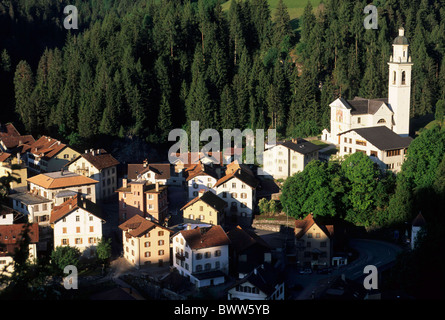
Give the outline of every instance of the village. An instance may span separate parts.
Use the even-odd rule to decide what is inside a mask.
[[[338,99],[331,103],[331,130],[326,130],[318,137],[280,141],[271,146],[267,144],[263,156],[262,174],[258,174],[258,166],[245,164],[237,159],[242,150],[229,148],[211,156],[220,160],[216,165],[202,152],[177,155],[177,162],[150,162],[150,155],[141,163],[121,163],[105,149],[90,149],[80,152],[59,140],[46,136],[21,135],[12,123],[2,124],[0,135],[0,176],[14,176],[0,215],[0,266],[8,273],[13,272],[13,251],[19,247],[24,226],[30,224],[30,259],[44,255],[48,256],[58,247],[74,247],[81,251],[81,260],[90,261],[96,259],[96,248],[101,239],[108,239],[110,244],[109,267],[104,271],[79,276],[80,288],[112,280],[118,287],[91,294],[91,299],[153,299],[269,300],[341,298],[352,299],[381,298],[382,292],[366,290],[361,283],[365,265],[376,265],[381,273],[393,263],[398,252],[414,247],[416,233],[425,223],[421,213],[412,223],[409,234],[379,239],[362,239],[356,229],[347,226],[321,223],[310,214],[303,219],[288,218],[280,206],[281,185],[287,178],[303,170],[313,160],[323,161],[357,152],[365,153],[383,170],[399,171],[412,138],[408,137],[409,129],[409,102],[411,61],[408,57],[408,43],[401,28],[393,44],[394,51],[390,61],[389,99]]]

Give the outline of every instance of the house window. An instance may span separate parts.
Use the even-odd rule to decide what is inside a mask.
[[[227,198],[227,196],[226,192],[222,192],[222,198]]]
[[[237,193],[231,193],[231,197],[234,198],[238,197],[237,196]]]
[[[365,146],[367,145],[366,141],[360,140],[356,140],[356,144],[358,145]]]
[[[211,268],[211,264],[210,263],[206,263],[204,267],[206,271],[207,270],[210,270]]]
[[[196,270],[197,272],[202,271],[202,265],[196,265]]]
[[[164,250],[159,250],[158,253],[159,257],[160,256],[164,255]]]
[[[76,233],[80,233],[80,227],[76,227]]]
[[[164,231],[158,231],[158,236],[163,236],[164,235]]]
[[[382,123],[386,123],[386,120],[382,118],[383,119],[379,119],[377,123],[379,124]]]
[[[93,221],[93,216],[90,216],[89,219],[89,221]]]
[[[236,183],[232,183],[232,188],[236,188]]]
[[[89,229],[90,232],[94,232],[94,226],[90,226]]]
[[[207,252],[206,251],[205,256],[206,259],[211,258],[211,252]]]
[[[75,240],[75,244],[82,244],[82,238],[76,238]]]
[[[308,238],[312,238],[312,233],[308,233],[307,236]]]
[[[347,143],[347,137],[345,137],[344,140],[345,143]]]
[[[159,246],[164,245],[164,240],[159,240],[158,243]]]
[[[377,157],[377,151],[371,151],[370,154],[371,156],[376,157]]]
[[[396,84],[396,71],[393,71],[393,84]]]
[[[144,253],[145,258],[146,257],[150,257],[150,255],[151,255],[149,251],[148,251]]]
[[[95,238],[91,237],[90,237],[88,241],[89,244],[94,244],[95,242]]]
[[[68,239],[62,239],[62,245],[68,245],[69,243]]]
[[[401,154],[400,151],[400,149],[396,150],[389,150],[387,151],[387,155],[388,157],[397,156]]]
[[[146,247],[150,247],[150,242],[148,241],[144,243],[145,248]]]
[[[64,226],[63,231],[62,233],[66,234],[67,232],[67,228],[65,227]]]
[[[406,83],[406,78],[405,71],[402,71],[402,85],[405,85]]]
[[[320,243],[320,247],[326,247],[327,246],[327,242],[325,241],[321,242]]]
[[[320,238],[320,233],[316,233],[316,238]]]
[[[197,253],[196,255],[196,259],[198,260],[202,259],[202,254],[201,253]]]
[[[199,211],[203,211],[203,206],[200,206],[199,209]]]
[[[357,123],[360,124],[361,123],[361,119],[359,116],[357,119]]]
[[[221,256],[221,250],[216,250],[214,254],[216,258],[217,257]]]
[[[80,216],[76,216],[76,222],[79,222],[80,220]]]
[[[216,269],[220,268],[220,262],[218,261],[215,262],[215,267]]]

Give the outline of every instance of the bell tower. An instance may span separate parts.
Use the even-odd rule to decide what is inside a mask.
[[[401,136],[405,137],[409,135],[410,111],[411,76],[412,63],[408,50],[409,44],[407,39],[404,35],[404,28],[399,28],[399,35],[393,40],[393,52],[388,63],[389,67],[389,77],[388,98],[388,102],[394,114],[393,117],[394,120],[393,131]]]

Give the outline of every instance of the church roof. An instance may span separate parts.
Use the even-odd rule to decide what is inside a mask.
[[[394,39],[393,44],[396,45],[409,45],[408,39],[404,36],[404,28],[399,28],[399,35]]]
[[[384,104],[388,104],[388,99],[386,98],[367,99],[359,97],[356,97],[352,100],[347,100],[340,98],[341,102],[347,107],[351,109],[351,115],[371,114],[375,114],[380,108]]]

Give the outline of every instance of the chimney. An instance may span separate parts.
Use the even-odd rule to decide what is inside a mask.
[[[94,157],[95,155],[95,151],[93,149],[92,154]]]
[[[127,184],[128,180],[124,178],[123,180],[122,178],[122,182],[123,188],[127,188]]]
[[[83,153],[87,154],[88,152],[88,150],[84,150],[86,151]]]
[[[145,169],[148,165],[148,161],[146,158],[143,162],[143,166]]]
[[[399,30],[399,36],[404,36],[404,28],[402,27],[400,28],[399,28],[398,32]]]
[[[187,223],[186,228],[186,230],[191,230],[191,224],[189,223]]]
[[[97,155],[100,155],[101,151],[100,153],[100,149],[97,149]]]
[[[63,177],[64,173],[64,168],[61,168],[61,174]]]
[[[159,192],[159,182],[157,181],[155,185],[156,191],[157,192]]]

